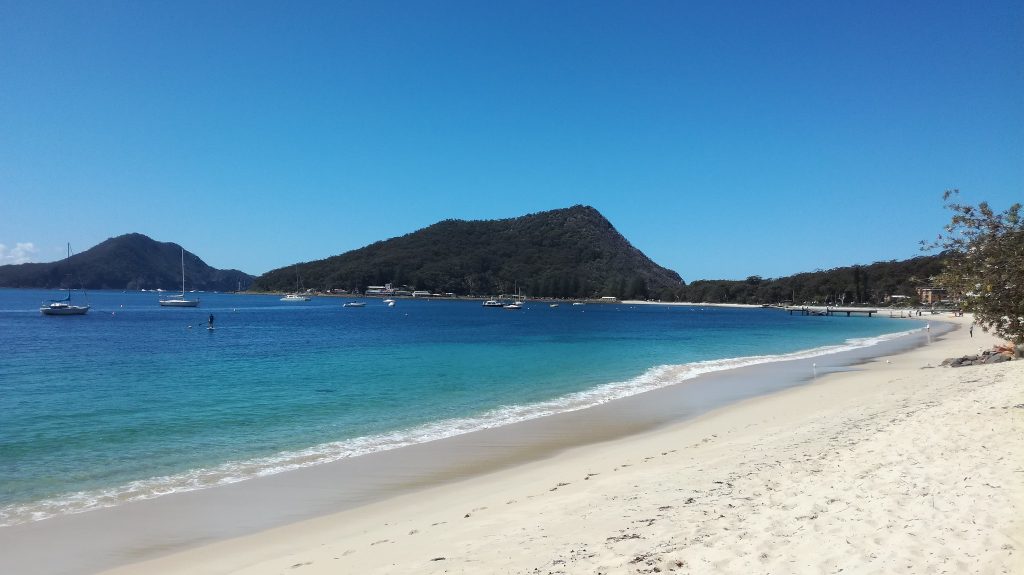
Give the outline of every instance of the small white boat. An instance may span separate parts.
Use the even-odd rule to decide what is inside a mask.
[[[583,302],[573,302],[572,305],[575,306],[582,306],[586,304]]]
[[[304,291],[301,279],[299,275],[298,269],[296,269],[296,280],[297,292],[289,293],[279,300],[283,302],[302,302],[309,301],[312,299],[303,293]]]
[[[180,296],[160,300],[159,303],[161,307],[198,307],[199,303],[199,299],[190,300],[185,297],[185,279],[183,257],[183,247],[181,253],[182,290]]]
[[[199,303],[199,300],[189,300],[182,297],[178,297],[161,300],[159,301],[161,307],[198,307]]]
[[[382,301],[389,307],[394,307],[396,302],[392,299],[386,299]]]
[[[363,302],[351,301],[343,304],[343,307],[365,307],[367,303]]]
[[[516,293],[513,297],[511,303],[504,306],[503,305],[504,309],[518,310],[523,308],[526,302],[526,297],[523,295],[518,287],[518,284],[516,284]]]
[[[491,299],[492,300],[487,300],[482,303],[483,307],[492,307],[499,308],[505,306],[500,301]]]
[[[559,307],[559,304],[557,303],[551,303],[553,304],[549,304],[549,306],[550,308],[554,308]]]
[[[310,301],[311,297],[296,293],[290,293],[279,299],[283,302],[301,302]]]
[[[52,300],[48,303],[44,303],[40,308],[40,312],[44,315],[56,316],[85,315],[90,309],[90,305],[81,306],[71,304],[71,293],[72,291],[69,279],[69,283],[66,297],[60,300]],[[68,244],[68,260],[70,257],[70,244]]]

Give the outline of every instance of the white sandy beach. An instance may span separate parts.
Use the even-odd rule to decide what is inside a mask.
[[[1024,573],[1024,361],[960,368],[936,367],[943,358],[975,352],[997,341],[979,330],[969,338],[965,318],[942,318],[964,326],[932,344],[846,372],[822,377],[813,383],[718,410],[698,419],[622,440],[572,449],[552,458],[394,498],[379,503],[115,569],[113,574],[286,573],[735,573]]]

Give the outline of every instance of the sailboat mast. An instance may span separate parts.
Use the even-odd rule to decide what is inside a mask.
[[[183,247],[181,250],[181,260],[182,282],[182,294],[184,297],[185,291],[185,278],[184,274],[183,253]]]
[[[70,303],[71,289],[71,278],[69,278],[68,285],[68,292],[67,299]],[[68,254],[67,258],[69,261],[70,257],[70,244],[68,241],[67,246],[67,254]]]

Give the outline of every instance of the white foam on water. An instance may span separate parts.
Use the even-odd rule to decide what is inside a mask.
[[[693,362],[685,364],[656,366],[637,377],[625,381],[613,382],[539,403],[503,406],[472,417],[449,419],[381,434],[326,443],[264,457],[226,463],[212,467],[195,469],[182,473],[139,480],[111,488],[76,492],[33,502],[0,507],[0,527],[41,520],[59,515],[77,513],[173,494],[229,484],[297,469],[428,442],[547,416],[579,410],[683,382],[705,374],[754,365],[812,358],[871,346],[924,330],[918,329],[867,338],[848,339],[845,343],[785,354],[750,356]]]

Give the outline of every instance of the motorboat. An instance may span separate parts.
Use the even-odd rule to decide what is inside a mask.
[[[296,293],[290,293],[279,299],[280,301],[287,302],[301,302],[310,301],[311,297]]]

